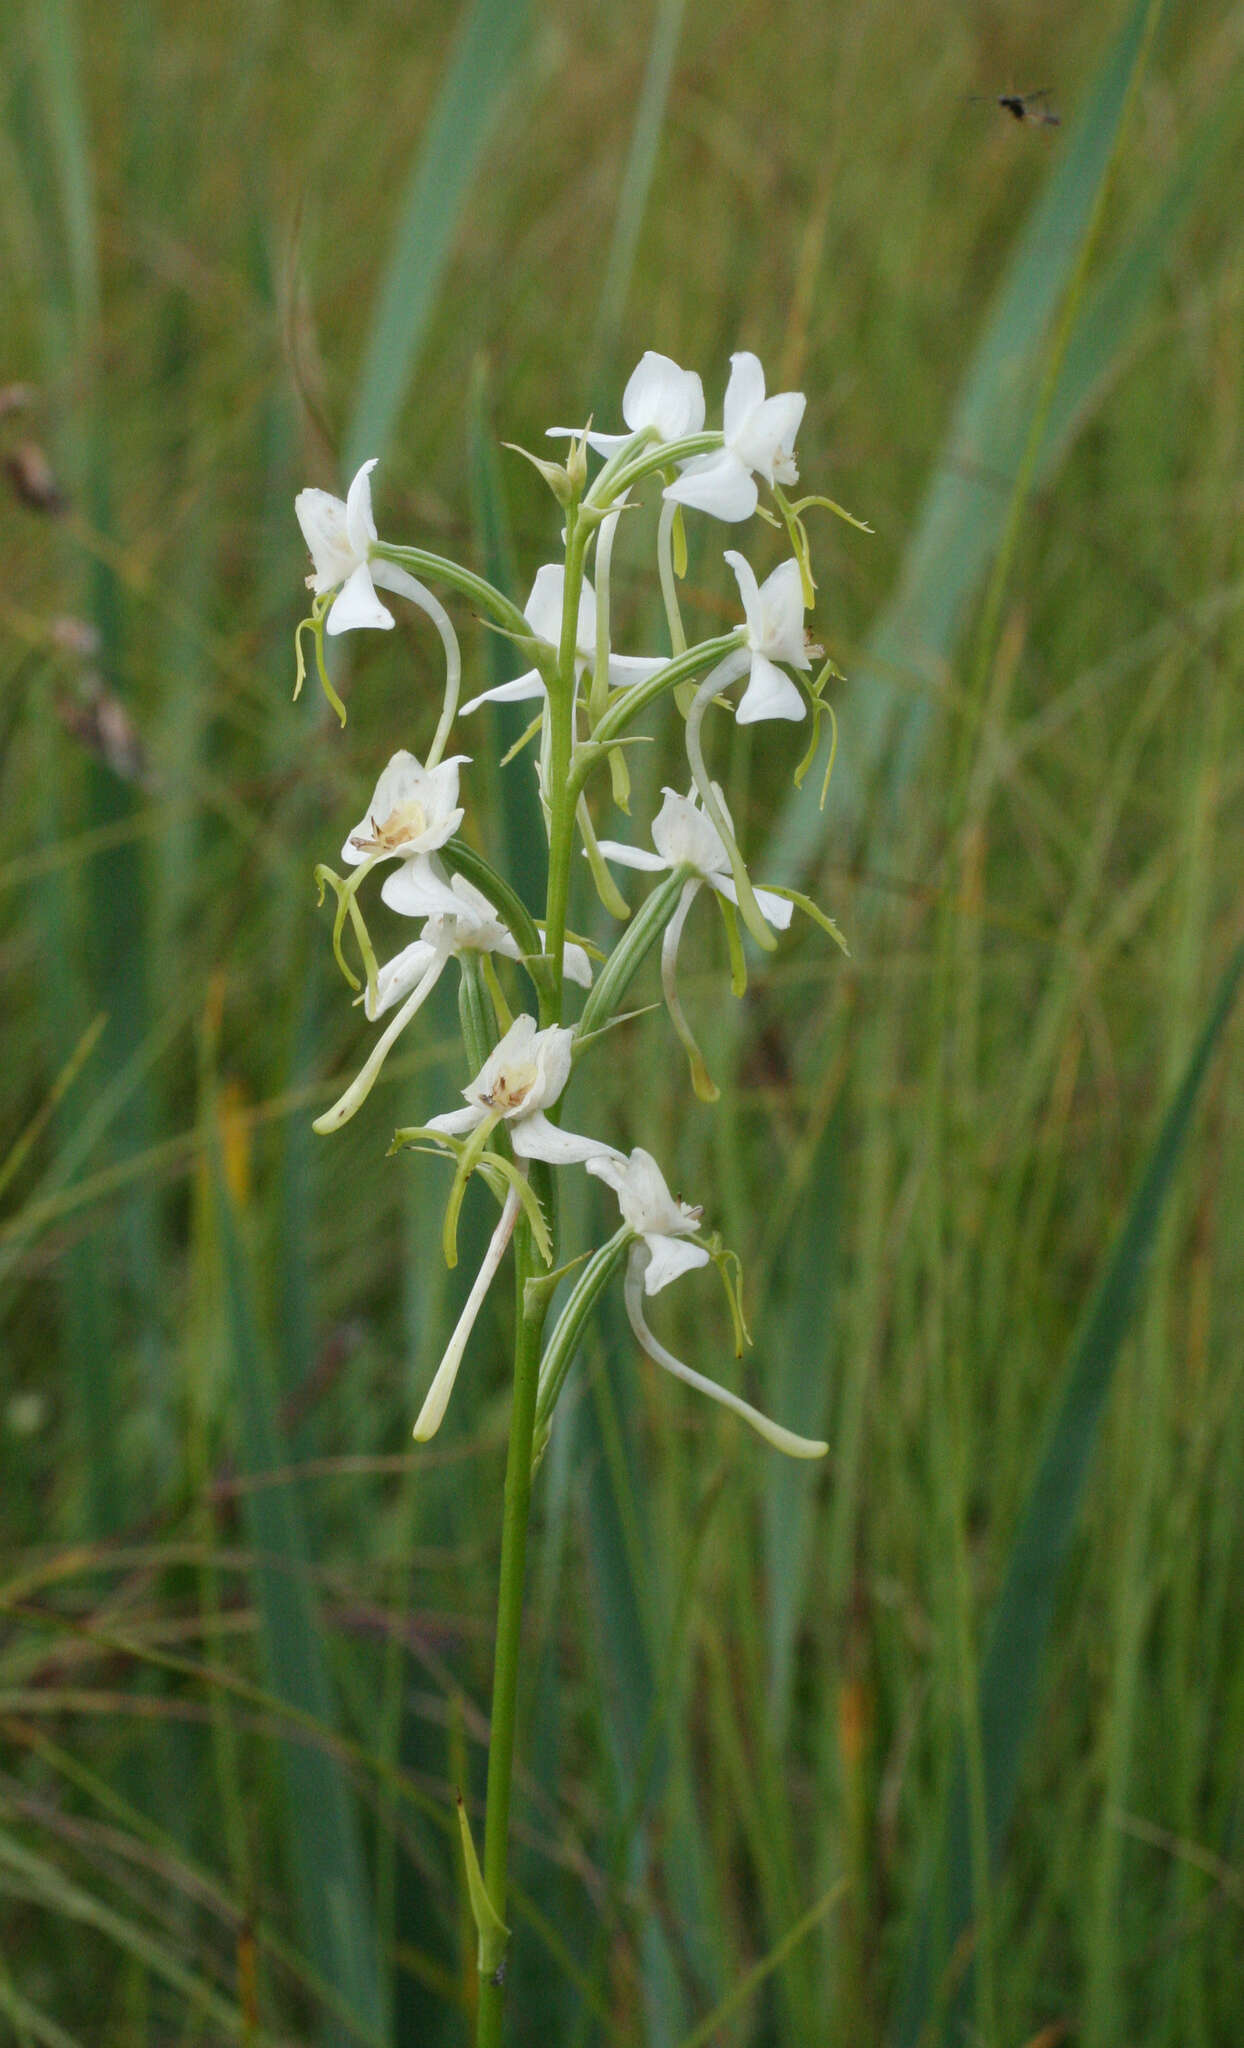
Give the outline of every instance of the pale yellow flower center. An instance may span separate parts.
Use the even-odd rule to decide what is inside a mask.
[[[392,851],[418,838],[426,831],[428,821],[422,804],[415,798],[395,808],[383,822],[378,824],[373,815],[370,821],[372,835],[360,834],[352,836],[351,844],[362,851]]]
[[[528,1095],[537,1077],[534,1067],[519,1073],[499,1074],[490,1091],[481,1096],[481,1100],[494,1110],[507,1114],[520,1107]]]

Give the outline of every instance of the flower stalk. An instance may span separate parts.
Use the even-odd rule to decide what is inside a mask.
[[[619,1281],[638,1352],[794,1459],[820,1459],[826,1443],[797,1436],[740,1395],[680,1360],[650,1329],[645,1300],[713,1263],[724,1283],[737,1354],[748,1341],[736,1263],[694,1205],[674,1198],[653,1156],[562,1125],[563,1095],[576,1065],[637,1013],[621,1009],[633,981],[656,951],[673,1058],[686,1054],[693,1091],[705,1103],[717,1098],[677,988],[676,963],[692,905],[705,892],[725,918],[731,989],[741,995],[747,976],[738,918],[767,951],[799,905],[837,937],[836,928],[805,899],[753,886],[725,797],[707,764],[704,724],[712,704],[738,718],[802,720],[822,689],[794,679],[812,665],[803,612],[812,585],[801,518],[794,556],[760,584],[744,554],[728,550],[745,617],[728,631],[689,645],[676,588],[687,567],[686,521],[707,516],[736,525],[754,511],[763,485],[786,516],[803,394],[766,395],[762,366],[746,352],[733,357],[721,428],[707,427],[700,377],[648,351],[622,393],[624,431],[549,429],[572,440],[565,465],[530,457],[554,494],[564,525],[564,559],[538,568],[523,610],[469,568],[378,536],[368,462],[342,499],[312,488],[295,507],[313,560],[311,631],[325,689],[345,720],[322,668],[323,635],[395,626],[381,592],[410,602],[435,625],[445,671],[425,756],[394,753],[339,857],[350,875],[316,871],[336,895],[332,945],[347,982],[361,986],[342,949],[348,918],[366,977],[359,1000],[369,1025],[388,1017],[357,1073],[313,1127],[329,1134],[373,1101],[387,1057],[452,963],[468,1082],[461,1102],[397,1133],[390,1151],[440,1152],[454,1163],[441,1240],[451,1265],[467,1183],[477,1175],[500,1207],[490,1240],[413,1426],[418,1443],[436,1435],[469,1365],[487,1299],[507,1258],[512,1263],[515,1310],[482,1861],[463,1806],[458,1814],[470,1903],[480,1939],[475,2048],[500,2048],[503,2041],[512,1793],[518,1726],[523,1604],[532,1486],[585,1330],[605,1289]],[[458,779],[471,757],[448,749],[486,699],[530,703],[548,855],[544,904],[529,904],[479,849]],[[614,648],[614,552],[642,530],[644,485],[660,480],[654,564],[670,644],[665,654],[620,654]],[[628,815],[627,753],[658,708],[683,732],[690,793],[668,787],[643,844],[601,836],[609,792]],[[583,1167],[616,1195],[621,1222],[585,1260],[559,1267],[558,1176]],[[462,701],[462,657],[453,620],[432,585],[465,602],[522,650],[526,672]],[[375,887],[391,914],[421,920],[419,933],[389,959],[379,959],[360,902]],[[571,935],[571,899],[590,880],[618,935],[602,955]],[[632,910],[605,863],[645,873],[648,893]],[[525,974],[535,998],[515,999],[515,971]],[[589,483],[588,450],[604,460]]]

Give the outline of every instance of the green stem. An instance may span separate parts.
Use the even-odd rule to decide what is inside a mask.
[[[548,679],[549,740],[545,797],[550,819],[548,880],[546,906],[545,939],[551,978],[550,1017],[541,1021],[561,1021],[564,946],[575,835],[575,814],[578,792],[572,785],[571,770],[574,736],[578,611],[588,530],[578,523],[573,507],[568,514],[563,620],[556,674]]]
[[[528,1315],[523,1292],[537,1265],[529,1224],[520,1219],[514,1238],[516,1297],[515,1373],[506,1476],[487,1781],[483,1871],[486,1890],[498,1915],[504,1920],[507,1896],[510,1804],[515,1743],[522,1613],[532,1474],[532,1451],[539,1375],[542,1314]],[[500,2048],[504,2007],[504,1985],[491,1978],[481,1979],[477,2015],[476,2048]]]
[[[484,578],[448,559],[419,548],[379,543],[372,545],[371,555],[450,587],[477,604],[506,631],[527,642],[531,639],[531,626],[517,606]]]

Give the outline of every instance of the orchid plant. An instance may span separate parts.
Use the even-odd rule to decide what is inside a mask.
[[[722,1278],[739,1355],[746,1341],[738,1263],[696,1207],[673,1197],[656,1158],[562,1126],[562,1100],[574,1069],[619,1022],[631,981],[659,938],[664,1003],[701,1099],[717,1096],[679,1000],[674,970],[687,915],[703,888],[719,906],[737,995],[747,986],[744,933],[768,952],[798,907],[842,944],[834,923],[797,891],[753,886],[730,811],[705,759],[704,725],[713,711],[744,722],[811,720],[812,740],[794,774],[799,781],[813,757],[832,667],[805,629],[814,590],[804,512],[832,500],[789,496],[798,479],[794,444],[806,402],[799,392],[766,397],[764,371],[754,354],[734,355],[720,430],[707,428],[700,377],[649,351],[632,374],[621,400],[625,432],[550,428],[571,444],[564,464],[533,456],[564,514],[564,559],[539,568],[524,608],[452,560],[380,539],[371,505],[371,460],[357,472],[344,501],[318,488],[299,493],[295,510],[313,561],[311,611],[295,637],[301,688],[307,634],[326,695],[344,724],[345,710],[324,665],[324,636],[395,625],[379,590],[408,600],[433,622],[447,670],[440,716],[423,758],[401,749],[384,765],[363,816],[316,879],[335,896],[334,955],[369,1024],[386,1020],[354,1077],[313,1128],[330,1134],[353,1117],[450,962],[456,963],[467,1082],[461,1106],[397,1131],[392,1147],[438,1151],[453,1164],[442,1242],[452,1265],[465,1187],[477,1175],[500,1205],[491,1241],[413,1426],[420,1443],[439,1430],[486,1297],[508,1255],[516,1286],[515,1345],[482,1866],[461,1804],[462,1846],[479,1941],[478,2048],[501,2041],[507,1927],[509,1816],[523,1591],[531,1487],[590,1314],[617,1274],[635,1344],[648,1359],[741,1419],[772,1449],[795,1459],[821,1459],[828,1445],[794,1434],[725,1386],[681,1361],[651,1330],[647,1302],[711,1263]],[[549,851],[545,902],[531,907],[479,849],[460,787],[471,756],[445,753],[454,727],[490,699],[532,702],[536,774]],[[788,537],[790,553],[761,584],[743,552],[727,549],[744,617],[725,633],[688,645],[679,602],[688,511],[737,525],[757,512]],[[651,483],[660,487],[656,550],[669,652],[623,655],[612,648],[610,580],[618,523]],[[690,789],[666,789],[643,844],[597,837],[594,817],[611,799],[629,816],[626,746],[663,707],[682,725]],[[455,626],[430,584],[452,591],[516,644],[527,666],[519,678],[460,703],[461,658]],[[586,1259],[559,1264],[553,1175],[585,1169],[616,1195],[620,1222]],[[620,935],[596,965],[568,927],[578,847]],[[381,867],[380,901],[419,929],[390,959],[378,962],[363,905],[370,876]],[[652,890],[632,917],[605,863],[650,874]],[[525,1005],[512,1012],[497,963],[525,977]],[[604,459],[591,479],[588,450]]]

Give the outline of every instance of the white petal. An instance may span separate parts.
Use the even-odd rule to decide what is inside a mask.
[[[776,482],[793,483],[799,479],[794,459],[794,443],[806,406],[804,393],[781,393],[765,401],[740,427],[729,443],[744,463],[764,476],[771,485]]]
[[[602,840],[598,842],[598,850],[607,859],[632,868],[649,871],[665,871],[669,865],[659,854],[621,842]]]
[[[763,635],[762,612],[759,587],[754,572],[744,556],[736,550],[726,550],[723,557],[731,567],[736,578],[744,610],[749,639],[752,644],[757,643]]]
[[[555,648],[560,644],[564,603],[565,570],[562,564],[545,564],[538,570],[523,614],[537,637]],[[585,576],[581,584],[575,643],[579,652],[588,659],[594,654],[596,615],[595,593],[589,580]]]
[[[358,564],[350,547],[346,524],[346,507],[343,500],[326,491],[312,487],[303,490],[295,498],[295,512],[306,543],[312,557],[315,571],[312,586],[317,594],[323,594],[344,582]]]
[[[758,907],[762,915],[770,925],[779,930],[786,930],[791,922],[794,906],[790,900],[762,887],[756,887],[753,892]]]
[[[478,1103],[471,1103],[462,1109],[442,1113],[427,1120],[424,1128],[453,1136],[466,1136],[484,1120],[487,1111]]]
[[[346,519],[349,541],[356,558],[366,562],[370,546],[378,537],[372,511],[370,473],[377,465],[378,458],[372,458],[362,464],[351,483],[346,499]]]
[[[363,561],[348,577],[329,612],[325,624],[328,635],[335,635],[358,628],[392,628],[395,622],[392,615],[378,600],[367,564]]]
[[[643,1240],[651,1254],[644,1273],[644,1291],[649,1295],[653,1295],[685,1273],[708,1264],[710,1254],[702,1247],[687,1239],[654,1233],[646,1233]]]
[[[757,905],[766,921],[776,929],[785,930],[790,926],[794,905],[787,899],[777,895],[771,890],[754,887],[753,892]],[[731,876],[725,872],[709,877],[712,888],[737,907],[738,899],[737,888]]]
[[[758,502],[758,490],[749,470],[729,449],[724,449],[687,464],[678,479],[663,490],[665,498],[703,511],[728,523],[738,522],[751,516]]]
[[[563,951],[563,972],[565,977],[577,985],[586,988],[591,987],[592,977],[592,966],[590,957],[584,948],[573,942],[566,941]]]
[[[611,1186],[617,1194],[624,1221],[634,1234],[665,1240],[685,1239],[699,1228],[701,1212],[674,1200],[654,1157],[641,1147],[635,1147],[627,1160],[618,1155],[589,1165],[588,1170]],[[692,1263],[699,1264],[704,1260],[696,1258]]]
[[[537,699],[545,696],[545,685],[538,671],[533,669],[513,680],[496,686],[481,693],[459,708],[459,715],[466,715],[476,710],[485,702],[519,702]]]
[[[586,437],[588,445],[595,451],[607,457],[623,447],[634,437],[630,434],[616,434],[588,431]],[[555,427],[546,430],[546,436],[554,438],[584,438],[584,429]]]
[[[382,901],[399,915],[410,917],[457,916],[458,904],[451,885],[436,873],[429,858],[422,856],[401,864],[387,875],[381,891]]]
[[[647,350],[628,381],[622,406],[624,420],[634,432],[655,426],[663,440],[674,440],[700,431],[704,425],[705,405],[702,383],[697,373],[682,370],[671,358]]]
[[[753,653],[749,683],[735,713],[737,723],[746,724],[774,718],[798,721],[806,716],[805,700],[793,682],[764,655]]]
[[[759,590],[758,603],[762,630],[757,640],[760,650],[772,659],[805,670],[812,666],[807,650],[804,625],[805,615],[802,578],[798,562],[791,557],[771,573]]]
[[[758,358],[752,352],[742,351],[731,355],[731,374],[723,403],[723,430],[727,444],[731,443],[749,418],[763,403],[765,398],[765,380],[763,368]]]
[[[368,1020],[373,1022],[406,996],[436,957],[436,947],[421,937],[411,943],[378,970],[374,1004],[369,997],[365,999],[364,1008]]]
[[[655,675],[670,664],[667,657],[631,657],[617,655],[611,652],[608,664],[608,681],[611,688],[630,687]]]
[[[537,1111],[511,1124],[510,1129],[513,1148],[517,1156],[540,1159],[555,1165],[584,1163],[613,1150],[601,1142],[586,1136],[564,1131],[551,1123],[542,1112]]]
[[[513,1232],[519,1211],[520,1199],[516,1189],[509,1187],[502,1211],[477,1275],[414,1426],[413,1435],[416,1441],[427,1441],[436,1433],[442,1421],[471,1332]]]
[[[729,866],[727,850],[715,825],[692,800],[666,787],[662,807],[654,819],[651,830],[654,845],[668,869],[685,863],[705,877],[713,876]]]

